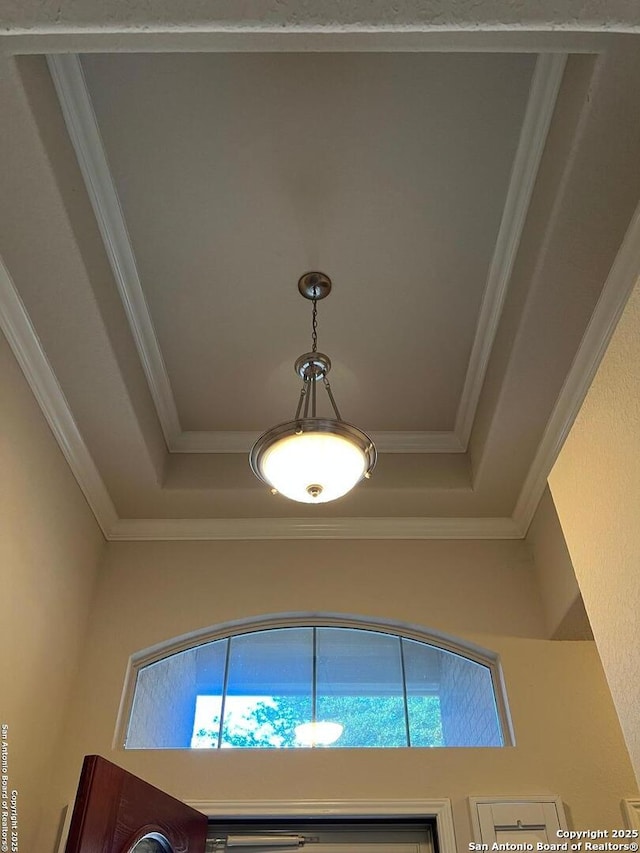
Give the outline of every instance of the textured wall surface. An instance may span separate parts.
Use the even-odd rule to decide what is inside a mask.
[[[314,542],[271,542],[109,543],[91,620],[84,661],[59,758],[60,777],[56,794],[61,804],[73,796],[83,754],[97,752],[183,799],[254,800],[452,798],[460,850],[470,839],[468,795],[552,793],[563,796],[573,825],[581,829],[620,825],[620,798],[635,793],[635,780],[593,642],[548,642],[529,549],[524,542]],[[515,734],[516,747],[485,749],[242,750],[200,751],[177,750],[129,751],[112,747],[128,659],[134,653],[214,625],[271,614],[303,611],[349,614],[422,626],[495,651],[501,656]]]
[[[533,551],[542,602],[549,636],[553,636],[580,595],[580,591],[571,560],[551,495],[546,489],[536,511],[527,535],[527,540]]]
[[[598,647],[638,779],[640,775],[640,628],[640,585],[638,573],[640,562],[640,356],[640,286],[636,286],[577,419],[549,479],[550,486]]]

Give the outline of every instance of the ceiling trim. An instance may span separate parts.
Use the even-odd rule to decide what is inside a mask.
[[[432,32],[448,34],[463,33],[558,33],[564,37],[572,33],[637,33],[640,29],[636,5],[625,0],[582,0],[578,3],[551,4],[528,0],[515,4],[509,0],[489,0],[485,3],[424,4],[409,0],[400,0],[392,4],[373,4],[368,0],[354,0],[337,11],[335,2],[324,0],[311,4],[294,0],[290,3],[265,5],[263,0],[246,0],[241,5],[235,0],[219,0],[205,15],[201,0],[186,0],[178,6],[168,1],[150,4],[145,0],[131,0],[116,16],[111,7],[100,0],[87,0],[83,3],[43,4],[41,0],[23,0],[19,3],[8,4],[3,14],[3,30],[14,39],[22,34],[44,37],[60,32],[64,36],[94,34],[113,35],[118,45],[123,35],[185,34],[193,37],[202,34],[218,34],[229,37],[235,35],[284,33],[317,34],[336,37],[354,33],[412,36]]]
[[[78,160],[156,409],[169,452],[229,453],[246,452],[248,432],[182,431],[170,381],[137,269],[135,258],[78,54],[59,54],[46,57]],[[412,433],[392,432],[384,433],[382,452],[466,452],[515,257],[518,248],[567,57],[567,53],[539,54],[532,79],[527,106],[512,169],[501,222],[490,266],[478,323],[453,433],[433,432]]]
[[[640,272],[640,204],[635,212],[595,310],[517,502],[512,518],[363,518],[313,519],[286,518],[184,519],[120,519],[70,410],[69,406],[8,271],[0,258],[0,324],[48,423],[107,540],[273,539],[511,539],[525,536],[554,462],[573,423]]]
[[[464,449],[453,432],[444,432],[374,431],[368,433],[380,453],[463,453]],[[228,431],[212,432],[186,431],[177,436],[170,451],[177,453],[247,453],[262,433],[247,431]]]
[[[52,431],[107,539],[190,539],[343,538],[374,539],[519,538],[525,535],[559,450],[571,427],[640,270],[640,206],[636,211],[608,277],[601,297],[559,398],[511,518],[408,518],[282,519],[119,519],[111,499],[74,420],[67,402],[9,274],[0,260],[0,323]]]
[[[117,513],[102,479],[81,435],[67,401],[44,351],[22,301],[7,269],[0,257],[0,325],[65,458],[106,538],[118,519]]]
[[[285,539],[508,539],[521,538],[522,533],[510,518],[338,518],[333,519],[271,518],[189,519],[123,519],[119,518],[100,474],[81,435],[66,399],[8,271],[0,258],[0,324],[40,407],[106,539],[113,541]]]
[[[509,518],[348,518],[326,519],[276,518],[184,519],[119,519],[107,489],[76,424],[66,399],[8,271],[0,258],[0,325],[36,399],[93,513],[107,540],[225,540],[258,539],[486,539],[519,538],[521,534]]]
[[[395,518],[285,519],[281,518],[245,519],[119,519],[108,492],[82,437],[62,391],[8,271],[0,258],[0,325],[55,437],[106,538],[110,540],[225,539],[305,539],[309,538],[362,539],[506,539],[523,537],[526,533],[560,449],[575,419],[640,272],[640,204],[636,211],[608,276],[601,295],[520,494],[512,518]]]
[[[48,66],[57,92],[65,121],[80,167],[113,273],[157,412],[167,445],[182,431],[165,364],[143,291],[134,254],[95,115],[78,54],[47,56]]]
[[[478,323],[455,423],[454,431],[463,447],[467,448],[498,327],[516,255],[520,242],[534,186],[547,137],[567,59],[567,54],[540,54],[537,60],[530,88],[528,101],[513,165],[501,221],[489,270]]]
[[[399,517],[364,518],[285,518],[121,519],[111,528],[108,538],[113,541],[188,540],[360,539],[521,539],[521,532],[510,518],[417,518]]]
[[[137,269],[135,257],[101,137],[79,57],[74,54],[48,56],[47,60],[67,126],[94,211],[155,406],[169,452],[186,453],[246,453],[260,434],[246,431],[182,431],[170,381]],[[404,432],[378,433],[374,440],[382,452],[401,453],[457,453],[465,450],[454,432]]]
[[[630,295],[640,276],[640,205],[638,205],[611,268],[570,370],[566,378],[523,486],[513,514],[514,524],[526,535],[554,464],[577,416]]]

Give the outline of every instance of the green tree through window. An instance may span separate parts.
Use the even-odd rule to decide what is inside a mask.
[[[500,746],[504,744],[490,665],[429,643],[388,631],[333,625],[298,625],[240,632],[196,645],[148,664],[138,669],[126,743],[126,749],[197,748],[256,748],[289,749],[299,747],[375,748],[471,746]]]
[[[296,733],[296,727],[306,722],[306,702],[289,697],[283,698],[271,697],[267,699],[249,700],[241,713],[231,712],[227,718],[220,745],[224,748],[294,748],[300,746]],[[398,734],[397,703],[393,697],[361,697],[332,697],[331,706],[323,716],[323,721],[338,722],[347,718],[353,722],[344,727],[342,735],[332,746],[339,747],[385,747],[408,746],[406,733]],[[443,746],[442,728],[438,696],[424,697],[418,725],[413,727],[411,734],[421,746]],[[200,748],[217,748],[221,715],[213,714],[210,726],[196,728],[192,744]]]

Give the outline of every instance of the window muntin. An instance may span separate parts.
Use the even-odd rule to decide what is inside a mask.
[[[292,748],[304,746],[382,747],[504,746],[491,667],[465,656],[416,639],[385,631],[349,627],[308,625],[272,628],[237,634],[208,642],[139,667],[125,745],[127,749],[187,748]]]
[[[401,658],[401,638],[392,635],[341,628],[317,628],[317,643],[316,719],[338,722],[344,727],[342,735],[333,745],[337,747],[395,747],[408,746]]]
[[[242,635],[231,638],[224,714],[220,742],[220,747],[281,747],[292,746],[296,727],[312,719],[313,643],[313,630],[309,628],[288,628]]]

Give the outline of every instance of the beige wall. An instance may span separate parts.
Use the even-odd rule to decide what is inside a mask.
[[[0,373],[3,392],[1,511],[3,634],[7,662],[3,672],[2,721],[9,724],[11,786],[19,790],[21,849],[52,851],[61,808],[73,799],[82,755],[97,751],[184,799],[298,799],[451,797],[461,850],[470,838],[466,799],[469,794],[560,793],[575,828],[611,828],[620,824],[620,798],[637,794],[633,773],[593,642],[548,642],[550,606],[562,610],[574,591],[568,574],[554,593],[550,567],[562,551],[541,549],[542,533],[533,531],[538,567],[524,542],[371,542],[109,543],[94,598],[97,569],[105,548],[101,534],[4,340],[0,341]],[[386,750],[294,752],[126,753],[112,744],[127,663],[131,654],[171,638],[223,622],[289,611],[340,612],[421,625],[484,646],[501,654],[517,742],[516,747],[502,750]],[[638,457],[640,295],[636,292],[550,481],[553,495],[631,749],[637,757],[638,657],[638,516],[640,472]]]
[[[5,340],[0,333],[0,385],[2,389],[0,508],[2,635],[1,721],[9,726],[9,784],[19,792],[20,851],[35,850],[38,825],[48,804],[54,745],[59,738],[72,680],[76,673],[81,639],[85,632],[88,608],[104,541],[98,527],[48,427]]]
[[[61,775],[58,805],[73,794],[83,754],[96,751],[183,799],[298,799],[450,797],[453,801],[461,851],[466,848],[470,833],[466,801],[467,795],[547,793],[562,794],[574,826],[584,828],[619,826],[621,797],[635,793],[634,778],[593,642],[549,642],[529,550],[525,542],[433,542],[314,542],[110,543],[96,598],[83,665],[59,762]],[[422,625],[496,651],[501,655],[517,741],[516,748],[497,749],[405,750],[232,751],[191,753],[187,751],[129,752],[111,748],[129,656],[169,639],[224,622],[267,614],[302,611],[341,612]]]
[[[571,560],[551,494],[547,487],[538,506],[526,538],[532,550],[547,629],[548,637],[556,639],[594,639],[592,634]]]
[[[549,483],[590,620],[637,776],[640,781],[640,515],[640,284],[632,295],[582,408],[549,479]]]

